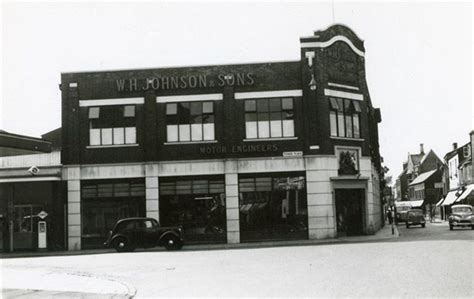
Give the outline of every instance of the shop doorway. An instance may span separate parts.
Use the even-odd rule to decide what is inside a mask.
[[[338,236],[363,235],[363,216],[365,197],[365,189],[335,189],[336,205],[336,214],[337,232]]]

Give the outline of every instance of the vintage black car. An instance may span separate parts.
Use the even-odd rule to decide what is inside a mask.
[[[474,219],[472,207],[471,205],[466,205],[462,204],[464,205],[453,205],[451,208],[452,213],[449,217],[449,227],[451,231],[455,227],[471,227],[471,229],[474,229]]]
[[[412,225],[420,225],[424,228],[426,224],[425,217],[424,219],[424,214],[422,209],[412,209],[407,212],[406,223],[406,228],[408,228]]]
[[[118,220],[112,231],[109,232],[109,236],[104,246],[108,248],[115,248],[117,252],[132,251],[138,247],[145,248],[149,248],[157,246],[163,246],[168,250],[174,250],[181,249],[183,245],[183,229],[180,227],[161,227],[156,219],[150,218],[135,217]]]

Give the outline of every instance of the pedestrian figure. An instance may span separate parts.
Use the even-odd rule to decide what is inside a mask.
[[[393,219],[392,216],[392,212],[390,208],[387,210],[387,215],[389,222],[389,224],[392,224]]]

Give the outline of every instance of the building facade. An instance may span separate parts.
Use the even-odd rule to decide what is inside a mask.
[[[44,249],[55,250],[66,248],[65,225],[65,185],[62,181],[60,157],[60,130],[56,130],[37,138],[0,131],[0,251],[36,250],[39,246],[38,234],[40,221],[46,224],[44,228],[45,236]]]
[[[365,51],[363,43],[348,27],[336,25],[300,39],[301,57],[298,61],[96,72],[63,73],[61,77],[63,144],[62,148],[63,180],[67,182],[67,221],[68,249],[75,250],[100,246],[108,231],[118,218],[133,216],[155,217],[163,225],[183,225],[186,243],[232,243],[273,240],[334,238],[338,235],[372,234],[382,226],[381,183],[384,174],[381,170],[378,137],[378,124],[381,120],[380,110],[373,107],[366,82],[365,69]]]
[[[473,150],[473,138],[474,132],[470,132],[470,141],[459,148],[457,143],[453,143],[453,149],[444,156],[447,165],[445,174],[448,187],[445,196],[438,201],[437,206],[440,210],[440,216],[445,220],[450,213],[450,207],[453,205],[462,203],[474,205],[474,195],[473,164],[472,160]]]

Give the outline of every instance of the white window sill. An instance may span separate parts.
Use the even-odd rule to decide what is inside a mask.
[[[242,141],[247,142],[252,142],[269,141],[281,141],[296,140],[299,138],[297,137],[284,137],[280,138],[261,138],[249,139],[245,139]]]
[[[330,138],[335,140],[339,140],[356,141],[362,142],[366,139],[360,138],[355,138],[341,137],[331,136]]]
[[[192,144],[203,144],[216,143],[219,141],[215,140],[204,140],[202,141],[185,141],[179,142],[181,141],[173,142],[165,142],[164,145],[175,145]]]
[[[86,146],[87,149],[91,149],[108,148],[113,148],[130,147],[136,147],[140,145],[138,144],[134,143],[136,144],[126,144],[108,145],[92,145]]]

